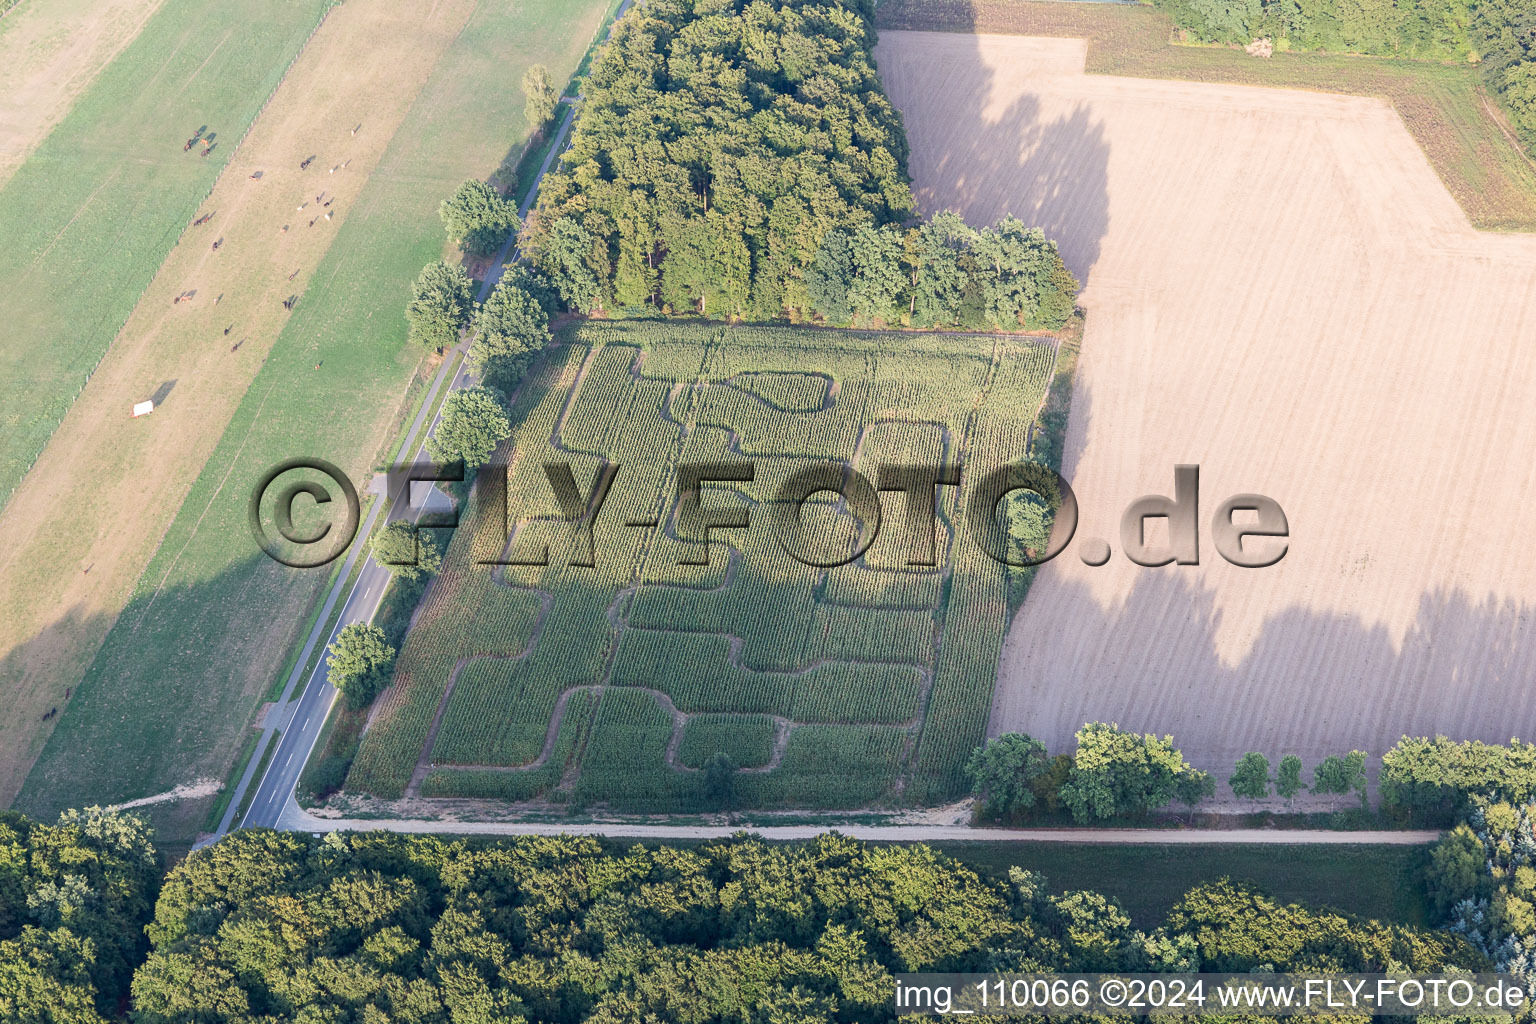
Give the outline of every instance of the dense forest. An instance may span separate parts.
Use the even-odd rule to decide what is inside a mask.
[[[143,924],[149,920],[161,879],[161,865],[147,828],[139,818],[93,810],[64,812],[56,826],[35,822],[13,812],[0,812],[0,1020],[10,1024],[95,1024],[120,1016],[133,972],[148,950]]]
[[[1244,44],[1261,37],[1273,38],[1289,48],[1477,63],[1486,84],[1503,99],[1525,147],[1536,152],[1536,0],[1153,0],[1154,4],[1170,12],[1179,28],[1201,41]]]
[[[1014,868],[1006,878],[986,877],[922,845],[874,846],[831,834],[803,844],[772,845],[744,836],[695,848],[608,849],[591,838],[450,839],[381,833],[324,836],[244,830],[193,854],[163,877],[143,823],[126,814],[68,812],[55,827],[0,814],[0,1020],[22,1024],[93,1024],[129,1017],[138,1024],[306,1021],[429,1024],[544,1022],[862,1022],[891,1020],[891,975],[909,970],[1148,971],[1344,970],[1486,968],[1482,937],[1390,925],[1275,902],[1257,891],[1222,880],[1191,889],[1151,933],[1137,929],[1116,902],[1092,891],[1058,893],[1041,876]]]
[[[869,0],[653,0],[622,18],[588,79],[569,149],[541,187],[538,207],[522,235],[523,248],[573,311],[631,311],[645,306],[724,319],[804,319],[815,313],[831,323],[1021,328],[1059,326],[1070,313],[1077,288],[1052,243],[1013,219],[976,232],[952,214],[918,225],[906,173],[907,145],[900,117],[884,93],[873,62]]]

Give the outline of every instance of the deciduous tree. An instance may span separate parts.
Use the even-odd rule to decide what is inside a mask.
[[[1079,822],[1140,813],[1159,808],[1183,794],[1190,795],[1205,789],[1204,774],[1188,764],[1172,743],[1172,737],[1126,732],[1114,724],[1090,723],[1078,731],[1072,775],[1062,789],[1062,800]]]
[[[418,529],[415,524],[402,520],[395,520],[386,524],[370,541],[370,552],[375,561],[384,566],[396,580],[412,584],[419,584],[440,568],[442,559],[436,539],[431,531]]]
[[[525,101],[525,117],[531,127],[536,131],[541,131],[553,117],[558,103],[558,95],[551,81],[548,69],[542,64],[533,64],[524,72],[521,83]]]
[[[412,298],[406,309],[406,318],[410,326],[410,340],[434,348],[449,348],[457,344],[460,331],[469,324],[474,308],[472,282],[462,267],[439,261],[426,266],[414,284]]]
[[[1232,774],[1229,778],[1229,785],[1235,795],[1250,799],[1261,799],[1269,796],[1271,784],[1269,760],[1259,752],[1247,752],[1239,759]]]
[[[1035,806],[1037,798],[1035,784],[1050,771],[1051,762],[1044,744],[1025,734],[1010,733],[999,736],[974,750],[966,766],[966,773],[972,783],[972,791],[980,802],[980,811],[984,816],[1006,818],[1015,816]]]
[[[355,709],[365,707],[388,685],[395,655],[382,629],[369,623],[353,623],[344,627],[327,649],[329,656],[327,676],[329,682],[344,695],[349,705]]]
[[[520,229],[520,223],[515,205],[482,180],[468,179],[462,184],[452,197],[443,201],[440,207],[440,214],[450,239],[468,253],[484,257],[495,253]]]
[[[489,460],[498,445],[511,435],[511,425],[505,397],[500,391],[484,386],[476,386],[453,392],[444,403],[440,423],[425,443],[430,456],[440,463],[463,462],[467,475],[471,475]]]
[[[1279,762],[1276,779],[1276,793],[1290,803],[1298,793],[1306,790],[1301,778],[1302,762],[1296,755],[1286,755]]]
[[[504,278],[477,312],[473,322],[473,340],[468,355],[471,369],[488,385],[508,394],[515,389],[531,361],[549,342],[548,316],[536,297],[517,281]]]

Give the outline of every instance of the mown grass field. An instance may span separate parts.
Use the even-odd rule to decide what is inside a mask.
[[[1053,373],[1055,350],[1048,338],[870,333],[636,322],[591,323],[571,328],[518,392],[507,505],[519,526],[508,561],[548,546],[550,565],[489,567],[507,543],[500,508],[483,486],[400,654],[395,686],[382,698],[346,788],[390,798],[420,794],[514,799],[538,794],[635,810],[687,810],[701,803],[699,765],[724,750],[743,767],[735,786],[742,806],[854,807],[884,801],[934,801],[957,793],[963,762],[984,732],[1007,610],[1006,574],[959,528],[961,504],[988,470],[1025,456],[1033,418]],[[850,564],[825,570],[798,563],[781,548],[768,519],[780,482],[809,463],[852,466],[873,480],[882,464],[958,464],[966,466],[961,488],[939,488],[938,566],[907,565],[902,498],[885,491],[882,528],[869,551]],[[754,481],[706,488],[705,506],[751,508],[753,527],[714,534],[708,566],[678,564],[688,550],[674,519],[679,465],[754,459]],[[549,459],[567,460],[585,490],[602,462],[621,466],[594,532],[595,568],[571,565],[568,527],[558,521],[544,467]],[[858,524],[823,493],[804,512],[829,552],[852,541]],[[579,708],[558,703],[567,692],[584,695]]]
[[[0,514],[0,532],[13,539],[0,553],[0,651],[11,651],[0,688],[13,702],[13,716],[0,721],[0,803],[13,797],[51,730],[43,716],[79,682],[291,315],[284,301],[308,293],[311,280],[425,82],[473,12],[476,0],[445,0],[428,8],[401,7],[386,0],[352,0],[333,10],[302,50],[199,212],[213,221],[188,231],[171,250],[93,374]],[[295,221],[295,205],[323,190],[330,220]],[[92,629],[47,631],[65,607],[90,618]],[[158,396],[154,415],[125,425],[124,410],[153,392]],[[174,301],[189,291],[198,293],[192,302]],[[350,66],[346,77],[334,73],[342,62]],[[89,488],[91,502],[72,500]],[[300,168],[311,155],[320,165]]]
[[[301,47],[335,0],[258,0],[238,8],[205,0],[167,0],[135,39],[101,74],[0,192],[0,281],[0,323],[7,325],[0,348],[0,505],[5,502],[85,383],[140,296]],[[216,135],[211,155],[183,151],[184,142],[202,126]]]
[[[1493,101],[1482,87],[1473,66],[1343,55],[1281,52],[1268,59],[1253,58],[1237,48],[1173,45],[1170,16],[1149,7],[1117,4],[1036,2],[1029,0],[888,0],[879,7],[877,25],[887,28],[1087,38],[1087,73],[1288,88],[1383,97],[1391,103],[1475,228],[1491,230],[1536,231],[1536,165],[1507,135]]]
[[[250,489],[269,466],[294,455],[321,455],[362,482],[413,403],[424,353],[405,348],[404,304],[420,267],[445,251],[437,204],[467,176],[487,176],[527,134],[517,82],[528,63],[544,62],[559,82],[574,69],[610,3],[533,0],[513,6],[481,4],[426,84],[356,203],[223,436],[29,776],[15,805],[41,815],[87,800],[111,801],[162,791],[190,776],[225,777],[240,736],[296,639],[328,573],[285,569],[257,554],[244,514]],[[163,836],[191,835],[204,816],[205,804],[155,805],[152,816]]]
[[[931,845],[979,870],[1003,878],[1014,865],[1045,875],[1054,891],[1086,889],[1102,892],[1117,899],[1142,929],[1159,925],[1173,905],[1192,887],[1224,877],[1256,886],[1280,901],[1333,908],[1378,920],[1423,926],[1429,918],[1422,873],[1427,856],[1423,848],[1398,846],[1164,845],[1090,845],[1046,842],[1036,843],[939,842]]]

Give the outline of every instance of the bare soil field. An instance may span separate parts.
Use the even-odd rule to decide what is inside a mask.
[[[1393,106],[1435,170],[1475,226],[1491,230],[1536,231],[1536,163],[1520,149],[1472,65],[1314,53],[1277,52],[1271,59],[1257,59],[1236,48],[1171,44],[1174,29],[1169,14],[1141,4],[1038,2],[1034,0],[885,0],[877,15],[881,28],[1074,38],[1087,41],[1086,69],[1088,73],[1299,89],[1383,98]]]
[[[1528,455],[1535,442],[1536,236],[1476,232],[1390,104],[1382,99],[1084,74],[1084,40],[883,31],[878,54],[883,78],[910,132],[915,191],[924,213],[951,206],[981,224],[1010,211],[1059,238],[1068,264],[1083,278],[1087,326],[1077,371],[1064,468],[1082,507],[1076,540],[1039,574],[1008,636],[989,732],[1027,731],[1061,752],[1087,719],[1174,735],[1194,763],[1225,775],[1244,750],[1315,760],[1356,746],[1378,755],[1406,732],[1498,741],[1536,735],[1536,713],[1527,697],[1536,661],[1536,548],[1526,545],[1521,518],[1536,499],[1536,472]],[[1172,494],[1175,463],[1200,465],[1200,565],[1139,568],[1120,553],[1120,513],[1138,495]],[[1218,503],[1240,491],[1270,495],[1289,516],[1289,551],[1275,567],[1243,570],[1220,559],[1209,536]],[[1079,560],[1087,538],[1106,538],[1116,555],[1095,569]]]
[[[11,800],[54,723],[41,718],[78,682],[290,316],[283,300],[300,297],[421,87],[474,8],[474,0],[443,0],[426,8],[374,0],[351,0],[335,9],[291,70],[201,210],[213,219],[187,233],[169,255],[106,357],[0,516],[0,529],[10,540],[0,553],[0,687],[11,711],[0,722],[0,805]],[[129,421],[129,406],[154,396],[163,402],[149,418]],[[305,171],[298,167],[310,155],[318,157]]]
[[[126,47],[156,10],[162,0],[33,0],[7,13],[0,25],[0,187],[5,183],[52,127],[63,117],[74,100],[104,66]]]

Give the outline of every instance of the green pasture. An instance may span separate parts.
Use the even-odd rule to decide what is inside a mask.
[[[0,291],[0,381],[0,507],[9,498],[85,384],[182,231],[188,226],[236,147],[333,0],[256,0],[238,5],[201,0],[166,0],[138,35],[102,73],[0,192],[0,279],[7,283]],[[202,127],[213,134],[214,149],[206,159],[183,144]]]
[[[1381,921],[1423,926],[1429,917],[1422,872],[1428,858],[1425,847],[1362,845],[1259,845],[1231,844],[1127,845],[1032,842],[1021,843],[960,841],[931,844],[983,873],[1005,878],[1009,869],[1016,866],[1044,874],[1053,891],[1092,890],[1117,899],[1141,928],[1155,927],[1188,889],[1225,877],[1255,886],[1282,901],[1329,907]]]
[[[44,816],[85,800],[110,802],[158,792],[193,777],[225,778],[244,729],[300,635],[329,572],[286,569],[259,555],[245,518],[249,491],[268,467],[291,456],[328,458],[363,483],[414,403],[407,392],[424,371],[422,351],[406,348],[405,301],[422,265],[442,256],[444,237],[437,206],[466,176],[488,176],[527,137],[518,82],[525,65],[543,61],[559,82],[576,67],[609,0],[526,0],[518,5],[481,4],[426,84],[366,186],[151,562],[27,780],[16,806]],[[204,807],[169,804],[150,809],[162,836],[187,835],[201,821]]]

